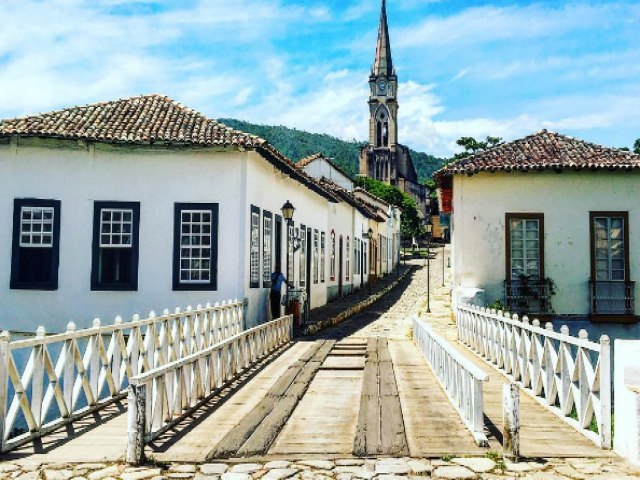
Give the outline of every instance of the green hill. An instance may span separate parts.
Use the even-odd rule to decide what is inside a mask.
[[[326,134],[316,134],[281,126],[260,125],[238,120],[226,118],[221,118],[219,121],[235,129],[262,137],[291,159],[297,161],[307,156],[320,152],[326,156],[333,159],[338,166],[354,177],[357,172],[360,148],[366,143],[355,141],[345,141]],[[432,173],[442,165],[443,160],[425,153],[410,150],[411,155],[421,183],[430,178]]]

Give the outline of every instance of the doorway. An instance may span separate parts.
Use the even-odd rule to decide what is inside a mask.
[[[274,229],[275,233],[274,245],[275,251],[275,265],[279,265],[282,270],[282,216],[275,214],[275,225]]]

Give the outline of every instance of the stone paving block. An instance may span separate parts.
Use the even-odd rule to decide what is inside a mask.
[[[230,473],[247,473],[247,474],[255,472],[263,468],[261,464],[253,463],[248,463],[244,464],[236,464],[230,469]]]
[[[204,464],[200,466],[200,473],[207,475],[220,475],[224,473],[228,470],[228,465],[220,463],[215,464]]]
[[[479,457],[475,457],[471,458],[456,458],[452,459],[452,462],[466,467],[472,470],[477,473],[485,473],[490,471],[494,469],[496,465],[494,461],[488,458]]]
[[[246,473],[240,473],[226,472],[228,473],[224,473],[221,477],[221,480],[252,480],[252,476],[250,474]]]
[[[189,464],[173,464],[169,467],[169,471],[173,472],[186,473],[195,473],[197,469],[195,465]]]
[[[404,459],[381,459],[376,464],[375,471],[377,475],[384,474],[407,474],[411,472],[411,469],[407,463]]]
[[[325,460],[304,460],[295,462],[298,464],[304,465],[322,470],[332,470],[335,466],[333,461]]]
[[[429,473],[433,470],[430,462],[426,460],[419,460],[411,459],[407,461],[407,463],[413,473],[420,474]]]
[[[465,467],[461,466],[442,466],[437,468],[433,471],[431,475],[433,479],[450,480],[458,480],[477,479],[478,475],[469,469]]]
[[[65,480],[69,479],[73,476],[73,472],[71,470],[63,469],[57,470],[59,469],[48,469],[43,470],[43,476],[45,480]]]
[[[119,468],[116,464],[108,467],[90,473],[87,477],[90,480],[101,480],[117,475],[119,472]]]
[[[295,475],[299,470],[292,468],[277,468],[269,470],[265,475],[259,478],[266,480],[283,480],[291,477]]]
[[[140,471],[125,472],[120,475],[121,480],[138,480],[149,479],[160,474],[162,469],[156,468],[151,469],[139,470]]]
[[[291,463],[290,461],[280,460],[278,461],[273,461],[267,462],[264,466],[264,468],[268,470],[273,469],[285,469],[289,467]]]

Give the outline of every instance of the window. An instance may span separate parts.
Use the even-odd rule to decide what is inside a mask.
[[[139,227],[140,209],[140,202],[105,202],[95,201],[94,206],[94,215],[91,283],[91,290],[137,290],[138,286]]]
[[[506,248],[507,256],[507,280],[516,280],[523,277],[539,279],[543,277],[543,214],[519,214],[506,214],[507,229],[506,234],[507,244]]]
[[[325,281],[325,232],[321,232],[320,243],[320,280],[323,284]]]
[[[176,203],[174,215],[174,257],[173,290],[216,290],[217,284],[218,203]]]
[[[335,256],[336,246],[335,231],[331,230],[330,263],[330,280],[333,281],[335,280],[335,275],[336,269],[335,260],[336,260]]]
[[[591,313],[595,315],[612,315],[617,317],[623,315],[633,318],[635,307],[635,282],[631,282],[629,263],[629,235],[628,212],[590,212],[591,246]]]
[[[625,235],[626,221],[626,214],[612,216],[600,214],[592,214],[592,221],[593,249],[592,255],[593,259],[594,280],[598,281],[623,281],[627,279],[626,268],[628,263],[627,258],[627,235]]]
[[[317,229],[313,233],[313,284],[317,284],[319,280],[319,233]]]
[[[58,286],[58,275],[60,232],[60,201],[54,200],[22,199],[14,199],[14,206],[12,258],[10,288],[19,289],[55,290]]]
[[[292,283],[294,283],[294,222],[290,221],[288,225],[288,249],[287,256],[288,260],[287,273],[287,280]]]
[[[359,239],[355,239],[354,248],[354,275],[358,275],[361,273],[360,270],[360,258],[361,244],[361,240]]]
[[[271,286],[271,279],[270,275],[273,270],[272,257],[272,244],[273,218],[271,213],[267,211],[263,211],[263,287],[266,288]]]
[[[345,268],[346,272],[346,279],[348,282],[350,275],[350,240],[349,236],[347,236],[346,241],[346,250],[345,254],[346,266]]]
[[[258,207],[251,205],[250,222],[250,288],[258,288],[260,285],[260,210]]]
[[[307,240],[306,229],[305,225],[301,225],[300,228],[299,238],[300,240],[300,251],[299,266],[300,278],[299,282],[301,287],[306,287],[306,268],[307,264],[306,260],[307,250]]]

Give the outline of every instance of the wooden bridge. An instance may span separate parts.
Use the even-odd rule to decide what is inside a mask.
[[[290,340],[290,320],[287,316],[273,324],[241,333],[236,327],[241,316],[237,302],[229,302],[234,307],[199,309],[148,322],[163,340],[152,342],[140,331],[135,349],[126,346],[119,336],[115,344],[122,347],[118,365],[123,367],[116,381],[109,382],[104,371],[116,348],[94,342],[98,361],[93,363],[99,373],[91,374],[91,360],[96,354],[74,354],[76,368],[88,370],[66,378],[78,377],[81,387],[62,384],[60,391],[43,389],[42,399],[72,398],[77,388],[98,393],[108,390],[109,401],[99,402],[99,408],[88,407],[76,418],[69,412],[72,421],[55,424],[45,436],[33,435],[4,455],[30,462],[90,462],[123,459],[132,442],[156,460],[196,462],[220,458],[330,458],[386,456],[439,457],[446,455],[470,455],[502,450],[502,389],[508,377],[457,341],[448,341],[449,347],[489,377],[481,384],[483,400],[481,426],[489,446],[480,446],[452,401],[411,335],[410,317],[418,310],[424,272],[419,271],[373,306],[337,326],[314,335]],[[521,395],[521,455],[529,457],[606,456],[611,454],[533,398]],[[26,388],[14,401],[33,410],[33,388]],[[45,360],[44,373],[64,378],[64,358],[58,366]],[[128,403],[118,388],[125,373],[134,387]],[[4,445],[10,444],[11,434],[4,428]],[[10,371],[12,381],[26,376]],[[131,429],[137,422],[139,428],[132,441]],[[31,426],[38,426],[39,417],[33,417]],[[150,362],[141,369],[143,358]],[[182,351],[176,345],[189,345]],[[29,382],[35,370],[32,364]]]

